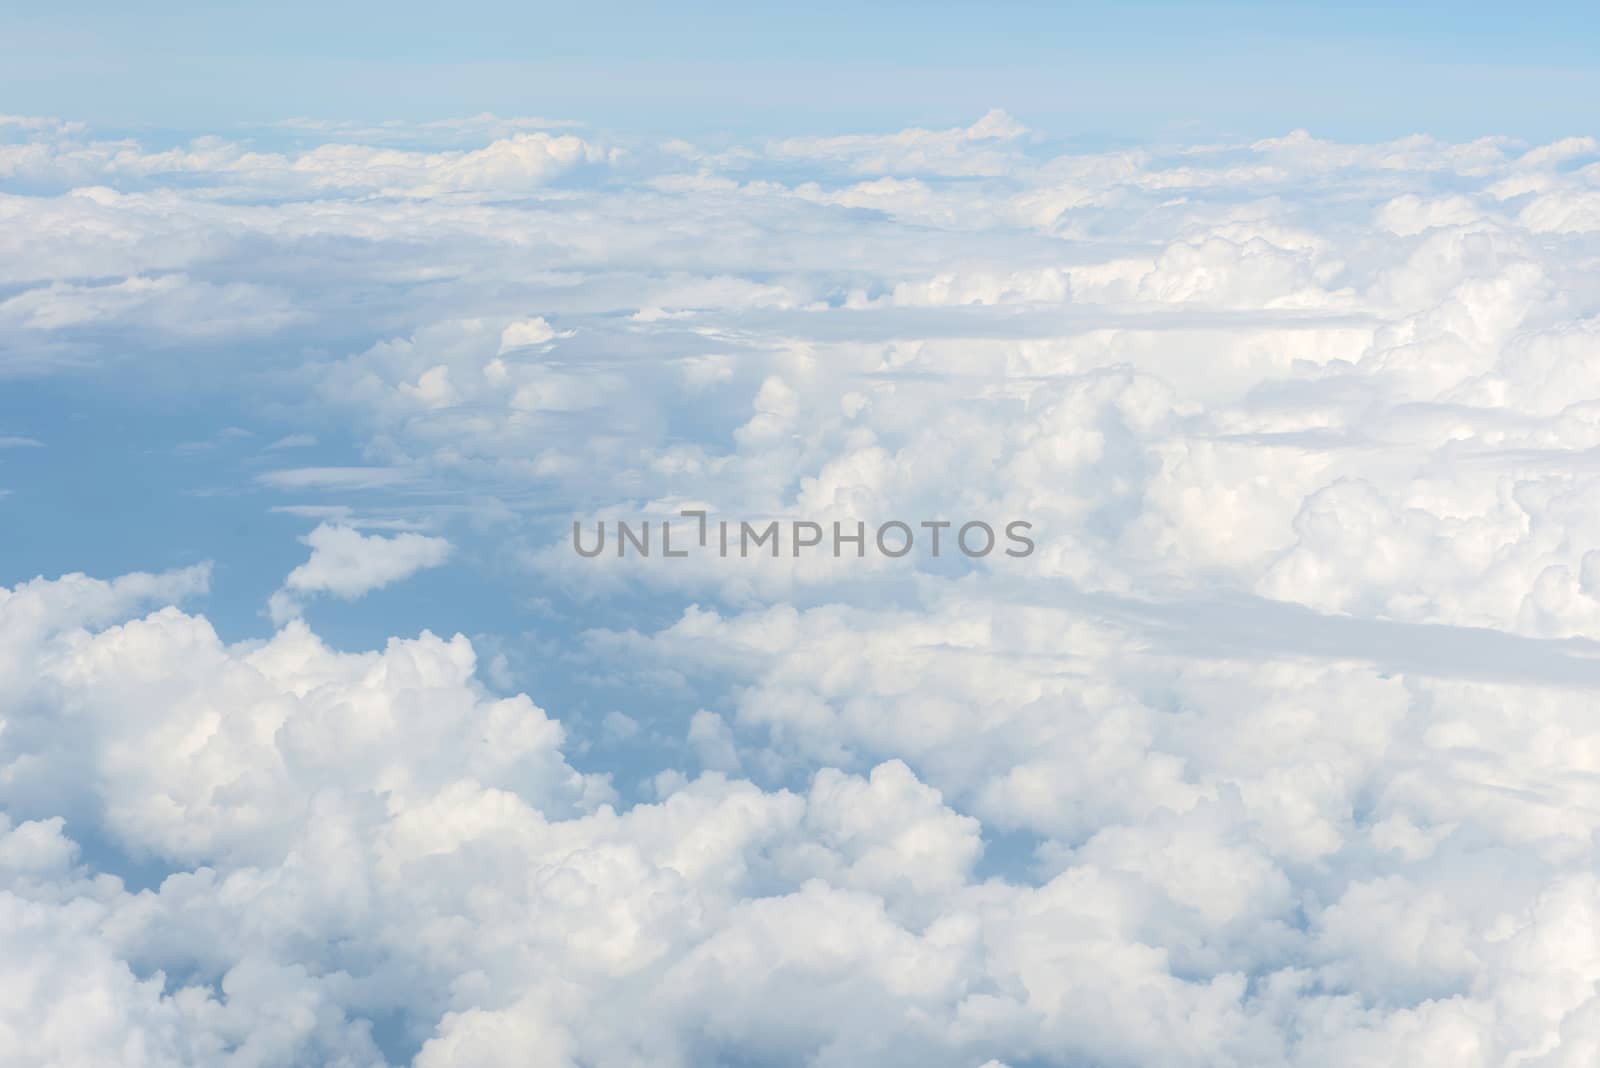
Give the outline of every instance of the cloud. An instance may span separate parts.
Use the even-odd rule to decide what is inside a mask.
[[[341,489],[348,490],[390,486],[405,481],[408,477],[406,472],[393,469],[369,467],[311,467],[283,469],[265,472],[256,480],[271,488],[283,490],[312,489]]]
[[[0,1049],[27,1063],[186,1063],[1115,1065],[1590,1064],[1596,1020],[1593,692],[1600,638],[1600,286],[1591,267],[1599,181],[1593,140],[1339,143],[1302,131],[1248,143],[1066,150],[995,112],[971,126],[773,140],[706,150],[486,118],[448,124],[295,124],[308,147],[276,153],[223,137],[158,148],[48,121],[9,125],[0,157],[16,182],[0,200],[0,361],[68,396],[79,380],[190,411],[227,396],[227,417],[275,444],[236,457],[241,529],[267,509],[320,523],[271,605],[276,632],[238,641],[220,635],[256,604],[197,614],[210,571],[14,581],[0,596],[0,972]],[[576,560],[571,519],[669,519],[688,506],[736,519],[1029,518],[1040,549],[1030,560]],[[338,649],[297,616],[310,598],[349,599],[464,560],[491,565],[493,605],[468,583],[459,604],[484,635],[439,637],[429,603],[393,596]],[[277,450],[316,445],[315,465],[275,468]],[[213,598],[241,596],[237,555]]]
[[[321,523],[302,540],[313,550],[309,559],[291,571],[271,600],[270,611],[275,622],[282,623],[298,615],[301,603],[309,597],[325,593],[349,601],[402,580],[422,570],[441,566],[453,550],[447,539],[406,532],[392,536],[364,535],[351,526]]]
[[[479,140],[486,136],[498,139],[523,131],[583,127],[586,123],[569,119],[550,119],[533,116],[499,116],[486,112],[474,116],[427,121],[388,120],[375,124],[331,119],[295,118],[268,123],[270,129],[286,130],[311,136],[336,135],[348,141],[367,143],[401,142],[411,144],[422,142],[454,144]]]
[[[249,192],[380,192],[386,195],[427,197],[452,192],[511,193],[530,190],[575,167],[612,161],[613,153],[573,135],[520,130],[476,148],[424,152],[356,142],[323,144],[294,154],[264,153],[215,137],[201,137],[183,147],[151,152],[130,141],[104,142],[63,139],[0,145],[0,176],[39,181],[85,182],[95,178],[149,178],[200,175]]]
[[[1027,133],[1027,129],[1002,110],[992,110],[968,127],[937,131],[915,128],[888,135],[858,135],[785,139],[768,144],[767,152],[778,158],[814,159],[841,163],[858,172],[880,174],[928,173],[946,175],[986,175],[1007,173],[1015,159],[1003,146]]]
[[[498,354],[502,355],[511,350],[539,345],[551,340],[556,336],[555,332],[543,318],[536,318],[514,321],[502,329],[500,347]]]
[[[666,783],[660,799],[619,808],[605,780],[577,772],[563,754],[567,732],[526,697],[490,698],[476,684],[472,644],[425,634],[368,652],[335,652],[297,621],[265,641],[225,645],[204,619],[169,607],[124,619],[142,597],[192,578],[37,582],[0,598],[0,629],[31,658],[5,666],[8,730],[0,744],[2,970],[26,994],[0,1009],[8,1049],[31,1058],[96,1060],[131,1041],[179,1064],[245,1049],[261,1063],[527,1063],[526,1040],[552,1065],[642,1056],[665,1065],[745,1060],[904,1064],[1055,1061],[1312,1065],[1463,1049],[1482,1066],[1583,1033],[1594,1010],[1592,949],[1568,935],[1595,920],[1587,780],[1549,775],[1588,729],[1583,690],[1394,678],[1352,663],[1168,658],[1101,635],[1091,617],[951,614],[772,616],[671,651],[725,655],[758,646],[767,662],[739,709],[819,739],[912,755],[928,779],[897,758],[814,770],[792,791],[710,773]],[[981,819],[1046,835],[1035,880],[983,877]],[[136,893],[66,829],[156,860],[163,874]]]
[[[105,285],[56,284],[27,290],[0,302],[0,333],[39,332],[91,328],[114,328],[132,333],[146,333],[170,342],[191,343],[229,336],[268,334],[295,320],[295,313],[282,293],[264,287],[240,283],[220,286],[178,275],[154,277],[137,276]]]

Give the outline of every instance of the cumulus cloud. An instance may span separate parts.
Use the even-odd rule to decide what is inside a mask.
[[[10,372],[137,371],[158,352],[260,391],[227,417],[273,442],[240,467],[241,505],[320,521],[270,607],[275,633],[234,641],[194,607],[210,571],[22,580],[0,591],[0,984],[0,1060],[20,1063],[548,1065],[1575,1065],[1592,1063],[1599,1015],[1592,710],[1600,635],[1600,286],[1592,269],[1600,180],[1594,140],[1338,143],[1301,131],[1253,142],[1061,153],[1000,112],[966,126],[664,148],[487,117],[438,127],[295,124],[310,147],[275,152],[216,137],[159,149],[50,120],[7,122],[0,170],[24,183],[0,197],[0,360]],[[575,559],[570,520],[670,518],[688,506],[735,519],[1028,518],[1040,548],[1030,560]],[[371,647],[335,648],[298,616],[308,598],[351,599],[467,557],[493,561],[505,632],[441,638],[407,606]],[[58,438],[9,421],[0,445]]]
[[[302,540],[312,549],[309,559],[289,572],[281,589],[273,595],[269,608],[274,620],[281,623],[297,615],[305,598],[327,593],[348,601],[400,581],[420,571],[442,565],[453,549],[448,539],[407,532],[389,536],[377,534],[365,535],[351,526],[322,523]]]
[[[120,620],[107,602],[161,583],[35,583],[0,600],[0,626],[32,649],[31,670],[9,669],[0,780],[5,972],[29,996],[7,1000],[0,1028],[19,1060],[94,1060],[132,1043],[158,1062],[413,1063],[708,1063],[735,1056],[767,1062],[924,1064],[1087,1059],[1118,1064],[1400,1063],[1457,1054],[1456,1063],[1495,1064],[1538,1049],[1579,1050],[1593,1007],[1594,948],[1569,934],[1594,922],[1587,784],[1550,777],[1586,731],[1585,695],[1555,688],[1397,679],[1353,662],[1213,662],[1137,653],[1074,613],[1002,623],[973,616],[751,621],[701,649],[737,651],[743,633],[775,659],[741,710],[820,741],[905,754],[970,801],[960,806],[898,758],[866,762],[859,773],[822,765],[795,791],[707,773],[664,784],[661,799],[617,809],[608,783],[571,767],[561,726],[526,698],[492,699],[477,685],[471,644],[424,634],[369,653],[336,653],[297,621],[268,641],[225,645],[203,618],[169,608]],[[981,877],[982,823],[962,809],[1043,835],[1036,881]],[[165,873],[142,891],[90,859],[66,827],[157,861]],[[957,654],[918,646],[906,626],[959,643]],[[1472,769],[1500,753],[1492,786]],[[101,1005],[86,1025],[73,1006]]]

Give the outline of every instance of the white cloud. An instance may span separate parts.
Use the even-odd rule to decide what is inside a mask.
[[[1006,113],[997,109],[989,112],[968,127],[934,131],[915,128],[888,135],[853,135],[829,137],[792,138],[769,143],[767,153],[780,158],[814,159],[841,163],[860,173],[887,174],[995,175],[1005,173],[1014,166],[1016,157],[1003,146],[1023,136],[1028,130]]]
[[[402,580],[422,570],[442,565],[453,550],[448,539],[407,532],[385,537],[379,534],[365,535],[351,526],[322,523],[303,539],[312,551],[309,559],[289,572],[281,589],[272,597],[270,610],[275,622],[282,623],[298,615],[300,603],[310,596],[326,593],[349,601]]]
[[[1591,266],[1599,181],[1593,141],[1339,144],[1302,132],[1252,143],[1066,154],[996,112],[971,126],[659,152],[489,117],[438,126],[295,125],[331,143],[285,154],[214,138],[159,151],[52,122],[13,123],[1,166],[32,191],[0,196],[0,360],[8,371],[136,370],[159,349],[258,389],[275,450],[319,445],[318,465],[247,471],[275,511],[321,522],[273,603],[277,634],[233,645],[177,603],[206,591],[209,571],[29,581],[0,592],[0,976],[0,1051],[21,1063],[458,1064],[1171,1065],[1590,1064],[1598,1019],[1592,703],[1600,625],[1600,289]],[[1024,567],[812,560],[575,561],[566,540],[571,515],[667,517],[694,504],[745,518],[1029,517],[1041,549]],[[295,616],[307,597],[357,597],[447,562],[468,538],[506,566],[506,603],[535,602],[578,638],[394,636],[369,652],[333,650]]]
[[[1561,777],[1587,730],[1586,694],[1537,686],[1400,680],[1352,662],[1194,662],[1095,638],[1091,621],[975,619],[970,604],[946,620],[856,615],[798,642],[793,619],[739,627],[779,661],[742,704],[783,718],[808,686],[839,716],[819,737],[913,754],[949,792],[891,758],[852,773],[823,765],[796,792],[710,775],[679,783],[659,802],[616,809],[604,781],[577,773],[562,755],[563,729],[526,698],[491,699],[475,684],[472,646],[426,634],[370,653],[335,653],[297,622],[265,642],[224,645],[203,619],[169,608],[126,621],[107,620],[96,598],[152,582],[34,584],[0,601],[0,627],[35,650],[28,666],[10,666],[0,766],[3,974],[22,993],[0,1007],[6,1049],[31,1060],[95,1060],[131,1043],[163,1061],[383,1064],[367,1020],[403,1018],[420,1064],[527,1063],[526,1040],[551,1065],[636,1059],[686,1065],[728,1058],[843,1065],[1061,1061],[1323,1065],[1400,1057],[1488,1066],[1552,1050],[1581,1055],[1600,958],[1578,932],[1596,922],[1588,778]],[[1054,842],[1037,883],[979,877],[980,825],[958,796],[992,819],[1036,826]],[[138,894],[95,868],[67,826],[157,859],[170,874]],[[906,627],[963,642],[958,650],[917,647]],[[984,783],[1010,759],[1037,770],[1027,791],[1015,773]],[[733,636],[690,648],[734,650]]]
[[[539,345],[552,340],[557,334],[543,318],[536,317],[531,319],[514,321],[506,326],[502,331],[498,355],[502,355],[511,350]]]
[[[312,467],[283,469],[265,472],[256,479],[264,485],[281,490],[316,489],[340,489],[344,490],[367,489],[392,485],[406,481],[407,472],[390,468],[364,467]]]
[[[358,143],[328,143],[294,154],[264,153],[215,137],[200,137],[184,147],[152,152],[131,141],[105,142],[61,140],[0,145],[0,175],[42,181],[85,182],[92,178],[141,178],[202,175],[242,191],[261,193],[378,192],[387,195],[425,197],[457,192],[508,194],[533,190],[572,168],[587,164],[604,164],[615,158],[613,153],[571,134],[517,131],[477,148],[425,152]]]
[[[283,294],[261,286],[237,283],[220,286],[176,274],[157,277],[137,276],[105,285],[54,284],[27,290],[0,302],[0,332],[41,332],[75,328],[115,326],[131,333],[142,332],[181,342],[206,341],[229,335],[269,334],[294,320],[294,311]]]

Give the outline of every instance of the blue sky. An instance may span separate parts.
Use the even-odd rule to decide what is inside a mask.
[[[1589,129],[1600,85],[1590,60],[1600,42],[1593,11],[1583,4],[1000,3],[981,7],[949,3],[761,5],[707,3],[558,5],[493,3],[435,4],[24,3],[0,13],[0,91],[12,111],[59,114],[112,126],[198,130],[299,116],[347,119],[438,119],[482,111],[578,119],[604,127],[684,133],[865,131],[916,123],[946,125],[964,117],[977,99],[1062,135],[1105,140],[1262,136],[1302,125],[1323,136],[1368,140],[1422,131],[1458,138],[1494,133],[1537,139]]]

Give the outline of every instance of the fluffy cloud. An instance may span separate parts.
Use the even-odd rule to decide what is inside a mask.
[[[446,127],[295,124],[292,135],[329,143],[272,150],[216,138],[154,148],[50,120],[1,122],[0,368],[23,375],[140,370],[157,355],[259,395],[230,416],[274,444],[237,467],[239,506],[324,520],[270,605],[276,631],[237,641],[192,608],[211,572],[21,580],[0,591],[0,988],[0,1064],[561,1064],[1588,1065],[1599,1015],[1591,702],[1599,635],[1600,286],[1590,268],[1600,174],[1595,141],[1337,144],[1300,132],[1252,143],[1060,154],[1001,113],[964,127],[783,140],[718,150],[592,137],[488,116]],[[735,519],[1029,518],[1040,548],[1029,560],[576,560],[571,518],[667,518],[696,505]],[[526,632],[437,637],[403,605],[374,649],[340,650],[297,617],[306,598],[354,599],[431,567],[482,565]],[[2,444],[57,438],[8,422]]]
[[[452,547],[448,539],[407,532],[389,536],[376,534],[364,535],[352,527],[322,523],[303,539],[312,551],[309,559],[289,572],[280,591],[274,595],[270,607],[274,619],[281,623],[298,614],[299,603],[308,597],[326,593],[349,601],[404,579],[424,569],[438,567],[448,559]]]
[[[738,653],[742,632],[771,659],[739,713],[866,756],[862,774],[822,766],[796,791],[710,774],[662,779],[658,800],[617,808],[609,784],[569,765],[562,728],[525,697],[490,698],[476,681],[472,646],[426,634],[367,653],[336,653],[296,621],[267,641],[225,645],[203,619],[170,607],[124,621],[106,612],[192,578],[34,583],[0,601],[0,621],[32,669],[9,668],[0,779],[0,900],[8,997],[0,1025],[9,1061],[64,1064],[116,1057],[154,1063],[522,1064],[767,1062],[928,1064],[1092,1059],[1109,1064],[1501,1063],[1521,1055],[1581,1061],[1600,955],[1578,932],[1595,924],[1583,694],[1542,686],[1396,680],[1355,662],[1212,662],[1139,652],[1083,619],[982,620],[970,605],[949,616],[752,621],[702,649]],[[1033,829],[1044,843],[1031,881],[979,875],[983,824],[951,804],[961,796],[987,823]],[[162,872],[141,890],[113,872],[136,855]],[[895,626],[959,641],[960,655],[920,648]]]

